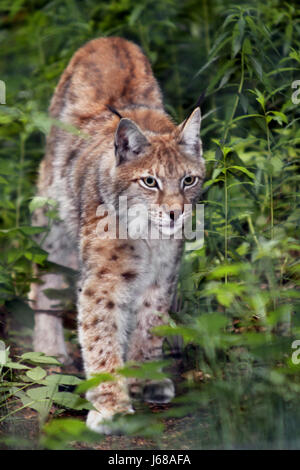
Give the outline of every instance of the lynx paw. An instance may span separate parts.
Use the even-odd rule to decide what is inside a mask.
[[[174,398],[175,394],[175,388],[173,382],[169,379],[165,379],[160,381],[152,381],[145,385],[143,389],[143,398],[146,402],[155,403],[168,403]]]
[[[131,398],[141,400],[143,397],[143,385],[140,379],[133,378],[129,378],[128,380],[127,378],[127,382],[129,393]]]
[[[95,410],[90,410],[88,414],[86,424],[89,429],[95,432],[108,435],[114,434],[118,434],[120,432],[116,429],[111,428],[110,423],[113,419],[114,415],[111,411],[105,410],[100,412]],[[133,414],[134,410],[131,408],[127,410],[126,414]]]

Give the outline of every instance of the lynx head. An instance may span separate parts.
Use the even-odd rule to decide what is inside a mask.
[[[116,180],[116,194],[127,197],[127,205],[134,215],[134,208],[146,207],[146,213],[137,213],[140,220],[148,221],[164,230],[174,233],[191,213],[191,204],[197,201],[205,174],[205,168],[202,156],[202,146],[199,134],[201,118],[200,108],[198,106],[193,112],[188,119],[168,134],[157,134],[147,131],[143,132],[136,123],[126,117],[120,120],[115,136]]]

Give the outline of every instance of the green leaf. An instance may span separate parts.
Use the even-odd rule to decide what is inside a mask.
[[[48,388],[44,386],[40,386],[42,387],[38,387],[32,388],[26,391],[26,393],[31,399],[38,400],[49,398],[50,393]]]
[[[239,274],[243,271],[247,269],[249,269],[249,265],[242,263],[238,263],[240,264],[232,264],[226,265],[224,264],[213,269],[209,274],[208,279],[220,279],[227,275],[235,276]]]
[[[228,167],[228,169],[236,169],[244,173],[252,179],[256,178],[255,177],[255,175],[247,169],[247,168],[235,165]]]
[[[229,307],[232,302],[234,298],[234,294],[233,293],[229,291],[224,290],[216,293],[217,298],[219,302],[223,305],[227,307]]]
[[[13,300],[6,302],[6,306],[9,312],[11,312],[11,313],[14,318],[14,320],[16,320],[21,324],[29,328],[33,328],[34,324],[34,310],[29,306],[27,302],[26,302],[21,299],[13,299]]]
[[[48,229],[44,227],[22,226],[21,228],[20,226],[20,231],[26,235],[33,235],[41,233],[46,231]]]
[[[253,90],[251,90],[249,91],[257,96],[256,100],[260,103],[263,110],[265,111],[265,99],[263,94],[257,89]]]
[[[166,361],[156,361],[154,362],[149,362],[140,364],[126,365],[118,372],[126,377],[134,377],[142,379],[146,379],[159,380],[168,376],[160,370],[169,363]]]
[[[69,444],[74,441],[95,442],[99,443],[102,438],[99,434],[91,431],[87,428],[84,422],[78,419],[70,418],[64,418],[62,419],[53,419],[44,426],[43,430],[42,445],[48,449],[62,449],[69,448]]]
[[[239,21],[236,23],[233,29],[232,38],[232,57],[235,57],[237,54],[241,49],[244,34],[245,24],[243,17],[240,17]]]
[[[12,369],[29,369],[29,367],[23,364],[18,363],[14,362],[7,362],[5,365],[5,367]]]
[[[188,343],[193,341],[195,337],[195,331],[193,328],[185,326],[180,326],[172,327],[174,326],[162,325],[164,326],[160,326],[153,328],[153,332],[157,335],[162,336],[182,336],[182,339],[183,337],[185,343]]]
[[[56,207],[58,202],[53,199],[40,196],[35,196],[31,201],[29,204],[29,209],[31,213],[37,209],[46,206],[44,205],[49,205],[53,207]]]
[[[89,402],[88,401],[81,398],[77,395],[69,392],[58,392],[54,394],[52,398],[54,403],[58,404],[61,406],[68,408],[80,410],[85,409],[89,409],[87,410],[93,409],[93,405]]]
[[[26,372],[26,374],[28,377],[34,381],[39,381],[43,379],[46,375],[46,371],[40,367],[38,366]]]
[[[134,7],[129,17],[129,18],[128,22],[129,26],[133,26],[136,22],[140,16],[146,5],[143,4],[139,4]]]
[[[288,124],[288,119],[286,115],[284,113],[276,111],[270,111],[270,112],[266,114],[268,114],[268,123],[270,118],[276,121],[281,125],[284,123]]]
[[[82,380],[77,377],[72,375],[57,374],[53,374],[48,376],[47,376],[45,380],[45,383],[50,384],[54,384],[61,385],[59,384],[68,385],[77,385],[83,382]]]
[[[20,356],[22,360],[24,360],[40,364],[38,363],[53,365],[60,365],[60,362],[56,359],[55,358],[50,356],[46,356],[45,354],[38,352],[28,352]]]
[[[262,80],[263,76],[263,71],[261,63],[256,59],[252,56],[249,57],[255,71],[260,80]]]
[[[87,380],[83,381],[78,385],[76,389],[76,393],[83,393],[90,389],[95,387],[102,383],[103,382],[111,381],[115,380],[114,376],[108,373],[100,373]]]
[[[25,253],[25,257],[29,260],[35,263],[40,264],[47,259],[48,253],[44,250],[38,247],[30,247]]]
[[[52,435],[56,437],[61,433],[66,434],[72,436],[75,440],[79,439],[80,435],[87,430],[87,428],[84,422],[78,419],[68,418],[62,419],[55,419],[51,421],[44,426],[44,430],[48,435]]]

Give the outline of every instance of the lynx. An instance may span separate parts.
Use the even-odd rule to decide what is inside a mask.
[[[176,126],[164,110],[160,89],[154,77],[148,60],[137,45],[121,38],[111,37],[92,40],[76,52],[60,79],[50,105],[50,116],[56,120],[47,139],[46,155],[40,165],[37,195],[57,200],[59,207],[59,220],[53,224],[43,246],[48,252],[50,261],[78,270],[80,275],[77,287],[78,331],[86,377],[105,371],[116,374],[117,380],[103,383],[87,392],[87,397],[95,408],[88,413],[87,426],[98,432],[110,432],[105,424],[117,413],[133,413],[128,385],[135,386],[117,373],[126,361],[146,361],[158,359],[162,356],[163,337],[153,334],[152,328],[169,323],[168,314],[176,286],[184,240],[173,237],[178,225],[186,220],[185,204],[194,204],[199,196],[205,172],[201,141],[199,135],[201,115],[199,107],[180,125]],[[63,275],[49,273],[40,276],[42,283],[32,286],[36,312],[34,339],[34,350],[57,356],[63,362],[68,362],[68,355],[64,341],[62,319],[53,314],[53,302],[45,294],[46,289],[60,289],[65,285]],[[97,226],[109,217],[108,212],[100,209],[109,205],[118,211],[120,197],[126,198],[129,210],[142,203],[147,208],[146,221],[159,228],[169,226],[170,239],[132,238],[106,238],[97,235]],[[144,400],[167,402],[174,397],[174,384],[167,379],[160,382],[143,383],[142,390]],[[35,213],[35,225],[46,225],[47,219],[44,208]]]

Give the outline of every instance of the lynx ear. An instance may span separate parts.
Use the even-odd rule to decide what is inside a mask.
[[[178,141],[180,146],[182,146],[184,152],[190,156],[195,158],[196,157],[200,158],[202,155],[202,144],[200,138],[200,134],[201,114],[200,109],[198,106],[189,117],[186,121],[185,121],[179,126],[180,132]]]
[[[150,144],[147,139],[144,135],[139,127],[131,120],[126,118],[122,118],[119,123],[117,130],[115,134],[115,146],[116,162],[117,166],[125,162],[133,160],[137,158],[138,154],[142,152],[144,148]]]

